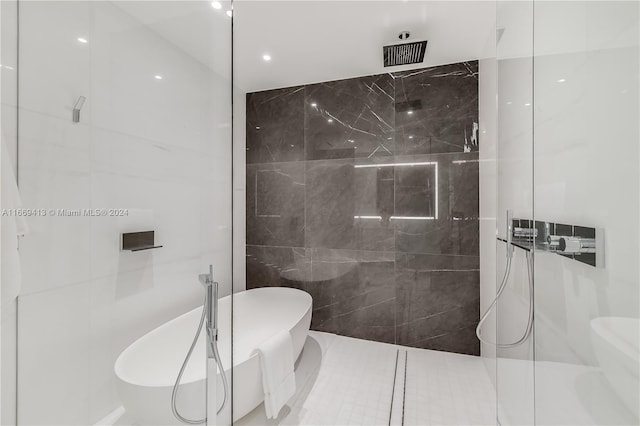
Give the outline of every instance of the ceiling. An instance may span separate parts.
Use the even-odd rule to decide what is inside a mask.
[[[288,86],[347,78],[413,68],[418,66],[383,68],[382,46],[399,42],[398,35],[402,30],[410,30],[410,40],[428,40],[427,50],[423,67],[481,58],[485,47],[495,34],[495,1],[301,1],[235,0],[234,5],[234,74],[238,86],[248,92]],[[266,52],[273,58],[267,63],[261,58]]]
[[[182,51],[200,62],[225,78],[229,78],[231,74],[230,58],[231,54],[231,19],[224,13],[231,8],[229,0],[220,0],[221,7],[218,11],[211,7],[211,0],[165,0],[157,1],[143,0],[139,1],[131,0],[113,1],[115,5],[134,18],[140,25],[153,31],[172,43]]]
[[[300,0],[288,1],[253,0],[234,0],[233,7],[234,79],[236,86],[247,92],[312,83],[457,62],[489,56],[484,50],[494,45],[495,23],[495,1],[428,1],[414,0],[362,1]],[[222,8],[215,10],[209,1],[130,2],[117,2],[124,9],[142,23],[163,36],[187,53],[225,77],[229,74],[230,19],[225,15],[231,3],[222,1]],[[382,62],[382,46],[399,42],[398,35],[403,29],[411,32],[410,40],[429,40],[424,63],[420,65],[384,68]],[[269,54],[272,59],[268,62],[263,60],[263,54]]]

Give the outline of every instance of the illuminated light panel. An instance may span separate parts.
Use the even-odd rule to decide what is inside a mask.
[[[473,160],[456,160],[452,161],[452,164],[460,164],[473,163],[477,163],[481,161],[479,159],[475,159]]]
[[[425,217],[417,216],[392,216],[391,215],[390,220],[435,220],[436,218],[432,216],[423,216]],[[363,219],[382,220],[381,216],[370,215],[372,216],[354,216],[354,219]]]
[[[403,167],[426,166],[431,166],[435,167],[435,190],[436,188],[435,197],[435,217],[422,217],[414,216],[416,217],[402,216],[391,216],[390,219],[397,220],[433,220],[438,219],[438,206],[439,202],[438,191],[438,162],[412,162],[410,163],[396,163],[374,164],[366,164],[354,165],[354,168],[369,168],[392,167]]]
[[[415,162],[411,163],[392,163],[374,164],[370,164],[354,165],[354,168],[366,168],[389,167],[398,167],[421,166],[437,166],[438,162]]]
[[[411,216],[391,216],[390,219],[393,220],[435,220],[436,218],[431,216],[427,217]]]

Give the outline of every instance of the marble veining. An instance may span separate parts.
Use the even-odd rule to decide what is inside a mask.
[[[246,129],[246,163],[266,163],[290,161],[299,161],[304,159],[304,87],[294,87],[247,94]]]
[[[305,87],[305,139],[307,160],[367,157],[374,156],[392,156],[394,152],[394,98],[391,94],[394,90],[393,79],[387,74],[310,85]]]
[[[247,243],[256,245],[287,246],[303,247],[305,231],[304,205],[305,185],[304,163],[296,162],[292,163],[247,164],[247,186],[246,197]]]
[[[473,332],[479,316],[479,222],[477,61],[273,90],[247,95],[247,288],[266,286],[287,286],[307,290],[314,298],[312,329],[387,343],[477,355],[480,349]]]
[[[453,152],[465,152],[465,146],[470,146],[469,152],[478,150],[477,136],[474,146],[468,139],[474,132],[474,123],[478,123],[478,62],[474,61],[429,68],[418,71],[409,71],[396,73],[396,94],[397,102],[421,101],[421,108],[400,113],[396,115],[396,154],[427,154]]]

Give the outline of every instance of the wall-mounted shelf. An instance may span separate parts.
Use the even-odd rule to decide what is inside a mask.
[[[134,252],[160,248],[164,246],[160,245],[156,245],[155,240],[154,231],[144,231],[140,232],[125,233],[121,234],[121,251],[129,251]]]

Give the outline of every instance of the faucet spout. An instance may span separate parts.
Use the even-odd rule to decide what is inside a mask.
[[[199,280],[202,285],[206,288],[207,286],[211,286],[213,283],[213,267],[211,264],[209,267],[209,272],[205,274],[200,274],[199,276]]]

